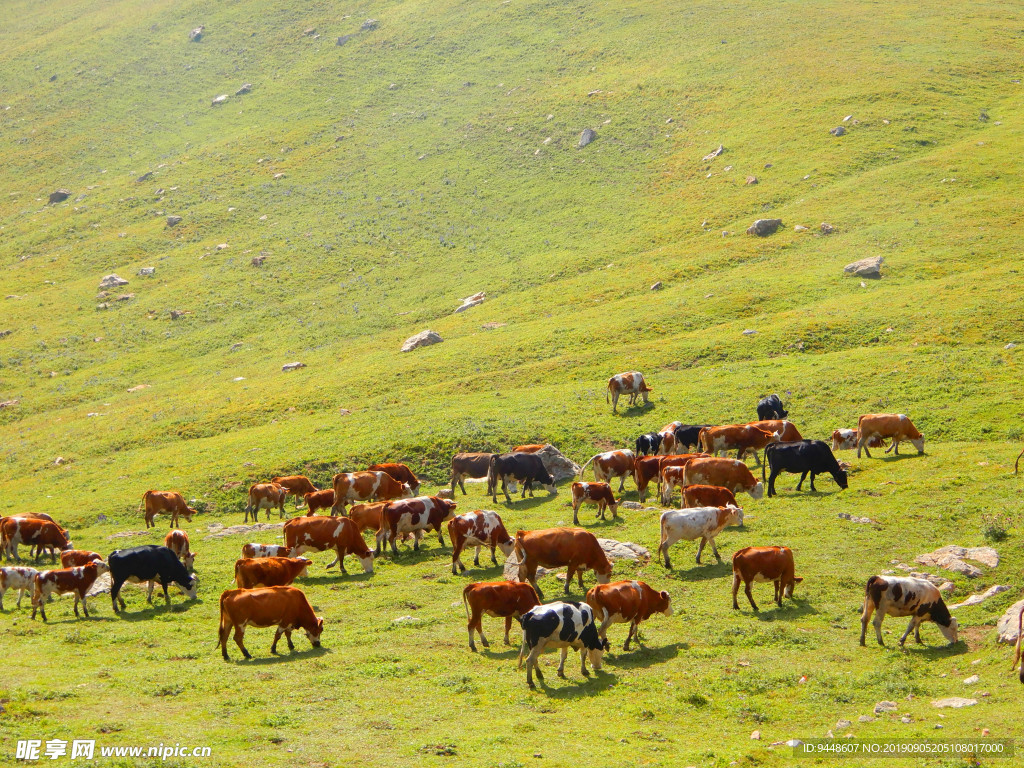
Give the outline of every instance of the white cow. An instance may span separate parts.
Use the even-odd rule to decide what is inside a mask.
[[[664,554],[665,568],[671,568],[668,551],[673,544],[681,540],[701,540],[697,552],[696,562],[700,565],[700,558],[706,544],[710,542],[716,560],[721,561],[714,539],[727,525],[743,525],[743,509],[732,505],[722,507],[701,507],[667,511],[661,515],[661,541],[657,550],[659,555]]]
[[[26,567],[2,567],[0,571],[0,610],[3,610],[3,597],[7,590],[12,589],[20,590],[17,603],[19,609],[21,601],[26,591],[31,592],[35,576],[39,573],[37,569]]]

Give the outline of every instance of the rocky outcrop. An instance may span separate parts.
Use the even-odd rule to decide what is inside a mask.
[[[443,341],[442,337],[436,332],[428,329],[417,334],[407,339],[401,347],[401,352],[408,352],[424,346],[432,345]]]
[[[880,271],[881,267],[884,262],[884,258],[879,256],[865,258],[849,264],[844,267],[844,272],[849,275],[873,279],[880,279],[882,275]]]
[[[556,448],[550,444],[546,444],[542,450],[537,453],[549,473],[553,476],[556,483],[565,480],[575,478],[581,470],[580,466],[566,457]]]
[[[759,219],[754,222],[752,226],[747,229],[747,234],[764,237],[773,234],[783,223],[781,219]]]

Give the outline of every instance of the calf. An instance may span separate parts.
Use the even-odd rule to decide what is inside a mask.
[[[850,450],[856,448],[859,441],[859,433],[857,429],[838,429],[833,431],[831,448],[833,451],[842,450]],[[868,448],[885,448],[885,442],[877,437],[871,437],[866,446]]]
[[[349,502],[378,501],[403,498],[412,498],[413,494],[409,486],[396,480],[384,471],[367,471],[363,472],[339,473],[333,477],[333,486],[335,501],[331,512],[332,516],[345,513],[346,506]]]
[[[958,641],[958,623],[956,618],[952,617],[937,588],[928,581],[919,578],[882,576],[874,575],[867,580],[863,610],[861,619],[862,629],[859,644],[865,645],[866,627],[872,615],[877,611],[873,623],[879,645],[884,645],[881,630],[881,626],[886,615],[897,617],[911,617],[907,628],[898,643],[902,646],[912,630],[918,643],[922,642],[919,633],[920,625],[925,621],[934,621],[943,635],[952,645]]]
[[[0,571],[0,610],[3,610],[3,597],[7,590],[14,589],[19,591],[17,605],[19,609],[23,596],[27,592],[31,593],[34,587],[34,579],[38,573],[36,569],[25,567],[2,567]]]
[[[302,475],[296,475],[292,476],[281,476],[272,478],[271,483],[278,485],[285,489],[286,493],[296,497],[296,503],[308,493],[314,493],[318,490],[306,476]]]
[[[788,411],[785,410],[782,402],[777,394],[772,394],[764,398],[759,401],[756,409],[759,420],[780,419],[785,419],[788,415]]]
[[[892,451],[898,456],[898,446],[901,441],[908,441],[912,443],[920,455],[924,453],[924,437],[905,414],[869,414],[860,416],[858,423],[858,458],[860,458],[862,448],[870,459],[871,455],[867,447],[870,440],[875,438],[879,439],[892,438],[892,443],[885,453]]]
[[[777,432],[770,432],[751,425],[726,425],[706,428],[700,432],[701,450],[713,456],[722,453],[726,454],[730,450],[737,450],[737,459],[741,461],[747,451],[752,452],[756,463],[761,464],[756,452],[770,443],[779,441],[781,435]]]
[[[578,528],[553,528],[531,531],[518,531],[515,541],[515,554],[519,563],[518,574],[519,581],[529,581],[540,596],[544,595],[536,583],[537,566],[552,568],[567,566],[567,574],[564,593],[568,595],[573,575],[577,574],[580,588],[584,590],[583,571],[593,569],[599,583],[608,583],[612,570],[612,565],[595,537],[588,531]]]
[[[171,605],[167,587],[172,583],[176,583],[189,599],[196,599],[198,582],[195,574],[190,574],[174,553],[165,546],[149,545],[142,545],[136,547],[112,552],[107,559],[111,575],[111,599],[114,612],[119,613],[118,602],[122,609],[126,607],[125,602],[120,596],[120,590],[125,582],[139,583],[150,582],[148,599],[151,601],[154,582],[161,584],[166,604]]]
[[[738,506],[734,493],[729,489],[716,486],[704,485],[683,486],[682,503],[681,507],[686,508],[713,506],[713,507]]]
[[[491,458],[494,454],[488,453],[458,453],[451,460],[451,491],[453,496],[457,485],[466,496],[464,484],[466,478],[480,479],[488,477]],[[492,488],[488,487],[486,492],[490,494]]]
[[[664,556],[665,567],[671,569],[668,551],[673,544],[681,540],[700,540],[695,561],[699,564],[704,547],[710,542],[714,556],[721,563],[721,558],[716,548],[715,537],[728,525],[743,525],[743,509],[733,506],[727,507],[705,507],[665,511],[661,517],[661,538],[657,553]]]
[[[594,483],[574,482],[571,487],[572,501],[574,516],[574,524],[579,526],[578,513],[579,507],[583,504],[594,505],[598,506],[598,514],[602,520],[605,520],[605,508],[611,508],[613,519],[617,517],[617,509],[618,503],[614,497],[610,486],[606,483]]]
[[[847,473],[840,467],[826,442],[818,440],[802,440],[797,442],[772,444],[767,447],[765,453],[765,460],[770,469],[770,475],[768,479],[768,497],[775,496],[775,481],[780,472],[800,473],[801,477],[796,487],[799,492],[805,478],[810,474],[810,490],[815,493],[814,480],[817,474],[829,473],[841,489],[846,489],[848,485]],[[764,479],[764,465],[761,472]]]
[[[254,522],[258,522],[258,514],[260,509],[267,509],[267,520],[270,520],[270,510],[276,507],[279,511],[279,519],[284,517],[284,502],[289,492],[286,488],[275,483],[258,483],[252,485],[248,492],[248,501],[245,511],[245,522],[247,523],[251,514]]]
[[[239,589],[249,589],[258,587],[289,586],[296,578],[308,576],[307,568],[311,561],[307,558],[270,557],[268,558],[242,559],[236,560],[234,572],[235,581]]]
[[[343,558],[350,553],[359,559],[365,573],[373,573],[373,556],[355,523],[347,518],[336,518],[316,516],[294,518],[286,522],[283,529],[286,545],[294,557],[309,551],[324,551],[330,549],[335,550],[342,574],[347,575]]]
[[[597,454],[587,461],[580,470],[579,476],[582,478],[586,468],[589,464],[594,463],[594,474],[596,482],[605,482],[617,476],[620,480],[619,492],[623,491],[625,478],[633,473],[635,462],[635,455],[631,450],[625,449],[606,452]]]
[[[148,490],[144,494],[139,510],[145,509],[145,516],[146,528],[155,527],[154,517],[159,514],[167,514],[171,516],[170,528],[175,528],[179,526],[178,519],[180,515],[190,522],[193,514],[198,514],[197,510],[188,506],[180,493],[175,491],[162,491]]]
[[[643,375],[639,372],[634,371],[615,375],[609,379],[607,387],[606,402],[611,399],[613,407],[613,414],[617,413],[617,405],[619,398],[622,394],[629,394],[629,406],[635,405],[638,397],[642,397],[644,406],[649,404],[648,392],[654,391],[646,385]]]
[[[535,668],[539,680],[544,681],[537,658],[547,648],[561,648],[561,657],[558,669],[558,676],[564,678],[564,667],[569,647],[581,652],[581,674],[589,676],[586,665],[588,655],[596,672],[601,669],[603,653],[610,647],[608,641],[599,635],[594,620],[594,611],[589,605],[572,602],[555,602],[533,608],[520,617],[520,623],[523,629],[523,639],[519,657],[520,668],[525,655],[527,667],[527,680],[529,687],[534,688],[532,673]]]
[[[638,457],[642,456],[658,454],[662,440],[662,435],[659,433],[647,433],[637,438],[635,455]]]
[[[267,545],[255,543],[248,543],[242,546],[242,558],[288,557],[291,557],[291,548],[283,545]]]
[[[5,543],[4,550],[8,560],[13,556],[14,562],[21,562],[18,552],[19,545],[24,544],[36,549],[36,561],[40,557],[44,549],[49,549],[51,556],[51,562],[56,562],[55,551],[65,551],[73,548],[67,536],[67,532],[54,522],[38,519],[19,517],[6,517],[0,525],[0,536]]]
[[[53,593],[62,594],[72,593],[75,597],[74,608],[75,616],[79,617],[78,605],[80,601],[85,615],[89,617],[86,599],[89,590],[99,575],[109,571],[108,565],[100,560],[86,565],[71,568],[42,571],[36,574],[33,583],[32,606],[33,604],[32,618],[34,620],[38,609],[44,622],[48,621],[45,612],[45,603]]]
[[[664,506],[671,506],[674,488],[678,486],[682,490],[685,486],[683,481],[685,468],[685,465],[671,465],[664,468],[661,473],[661,499]]]
[[[744,583],[746,596],[755,612],[759,610],[752,597],[751,584],[755,582],[774,582],[774,600],[781,608],[783,596],[792,598],[795,584],[802,582],[802,577],[794,577],[795,568],[793,554],[789,547],[746,547],[737,551],[733,557],[733,608],[738,609],[737,597],[740,583]]]
[[[289,586],[275,586],[266,588],[225,590],[221,595],[220,604],[219,642],[224,660],[228,660],[227,641],[229,635],[234,629],[234,640],[246,659],[252,658],[243,643],[246,626],[261,627],[278,626],[270,652],[276,654],[277,643],[284,633],[290,651],[295,649],[290,635],[294,629],[300,628],[305,632],[313,647],[318,649],[323,629],[323,618],[316,616],[306,596],[300,589]]]
[[[304,494],[303,498],[307,508],[306,515],[314,515],[321,509],[331,509],[335,502],[334,492],[333,489],[326,489]]]
[[[414,535],[414,551],[418,551],[420,537],[424,531],[434,530],[438,536],[441,547],[445,546],[441,529],[442,524],[453,517],[457,502],[433,496],[424,496],[411,499],[390,502],[381,510],[381,524],[376,537],[377,544],[375,554],[379,556],[385,541],[389,541],[393,555],[397,556],[397,538],[399,534],[410,533]]]
[[[761,499],[765,491],[762,482],[758,481],[742,461],[726,458],[710,457],[706,458],[695,458],[687,464],[684,474],[684,485],[704,484],[727,488],[735,494],[744,491],[750,494],[753,499]]]
[[[504,641],[506,645],[510,644],[509,634],[513,618],[517,619],[540,603],[536,591],[529,583],[506,582],[480,582],[467,585],[463,591],[463,600],[466,610],[470,649],[475,652],[474,631],[479,633],[483,647],[488,648],[489,644],[482,631],[482,615],[505,618],[505,632]]]
[[[525,498],[527,490],[533,498],[533,482],[537,482],[552,495],[557,493],[552,476],[545,467],[541,458],[535,454],[521,453],[492,454],[488,474],[488,484],[493,503],[497,503],[496,495],[498,483],[501,482],[501,489],[506,497],[507,503],[512,504],[508,491],[508,479],[523,483],[521,498]]]
[[[417,495],[420,485],[420,481],[408,466],[402,463],[381,463],[369,466],[367,471],[381,471],[385,472],[398,482],[407,484],[410,488],[413,495]]]
[[[165,536],[164,545],[174,553],[187,569],[192,569],[194,565],[194,559],[195,555],[190,551],[190,543],[187,535],[185,531],[178,529],[174,529]]]
[[[461,552],[468,547],[475,547],[474,565],[480,567],[479,557],[481,546],[490,547],[492,562],[497,565],[495,550],[500,547],[506,558],[510,557],[514,544],[497,512],[485,510],[477,510],[452,518],[448,524],[448,529],[453,548],[452,559],[452,573],[464,572],[466,568],[461,561]]]
[[[98,561],[102,561],[102,556],[96,552],[85,550],[67,550],[60,553],[60,563],[62,568],[68,568],[86,565],[90,562]]]
[[[630,642],[636,634],[639,645],[638,627],[639,623],[650,618],[655,613],[662,613],[666,616],[672,616],[671,598],[667,591],[657,591],[644,582],[625,580],[596,586],[587,591],[586,602],[593,610],[596,618],[602,620],[598,632],[602,639],[606,638],[606,630],[614,623],[630,623],[630,628],[623,650],[629,650]]]

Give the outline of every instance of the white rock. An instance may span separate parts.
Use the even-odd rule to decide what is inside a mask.
[[[884,712],[896,711],[898,707],[897,703],[892,701],[882,701],[877,703],[874,708],[874,713],[877,714]]]
[[[443,341],[442,337],[434,331],[428,329],[417,334],[407,339],[401,347],[401,352],[408,352],[424,346],[432,345]]]
[[[977,705],[977,699],[958,697],[949,697],[938,700],[933,700],[931,703],[933,707],[940,708],[960,708]]]
[[[639,545],[629,542],[620,542],[612,539],[598,538],[597,541],[608,557],[614,559],[641,560],[650,560],[650,555],[649,550]]]
[[[755,740],[760,740],[761,738],[761,734],[759,730],[754,730],[750,735],[750,739]]]
[[[286,372],[295,370],[306,367],[306,364],[301,362],[292,362],[282,366],[282,371]]]
[[[978,604],[997,594],[1007,591],[1011,588],[1009,585],[995,585],[982,594],[975,594],[970,596],[963,602],[949,606],[950,610],[954,609]]]
[[[230,98],[226,95],[221,95],[212,100],[211,106],[219,105],[224,103]]]
[[[881,274],[880,270],[885,258],[881,256],[875,256],[859,260],[849,264],[844,267],[844,272],[852,276],[875,278],[880,278]]]
[[[155,267],[144,267],[139,269],[138,274],[140,276],[149,276],[155,273]]]
[[[128,285],[129,282],[113,273],[102,278],[100,285],[101,289],[117,287]]]
[[[979,675],[975,674],[965,679],[963,682],[964,685],[973,685],[977,683],[980,679]]]
[[[421,619],[410,615],[406,615],[394,619],[392,623],[397,624],[407,624],[416,623],[421,621]]]
[[[798,232],[802,232],[809,231],[809,227],[802,225],[795,225],[794,227],[794,231]]]
[[[750,335],[754,335],[758,332],[757,331],[753,329],[747,329],[742,332],[743,335],[752,336]]]
[[[997,624],[998,642],[1005,643],[1015,644],[1018,636],[1018,623],[1021,612],[1024,607],[1024,600],[1020,600],[1007,609],[1007,610],[999,620]]]
[[[1011,350],[1016,348],[1017,346],[1016,344],[1011,342],[1011,343],[1006,344],[1004,347],[1005,350]]]

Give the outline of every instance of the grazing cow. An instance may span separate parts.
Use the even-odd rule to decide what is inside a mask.
[[[738,506],[734,493],[729,489],[716,486],[704,485],[683,486],[682,507],[688,508],[712,506],[716,507],[725,506]]]
[[[67,536],[67,532],[56,523],[37,519],[17,517],[6,517],[0,527],[0,535],[4,543],[5,554],[8,560],[12,557],[19,564],[21,559],[18,553],[18,545],[25,544],[36,549],[36,561],[40,557],[44,549],[49,549],[52,562],[56,563],[55,551],[65,551],[73,548]]]
[[[368,471],[381,471],[385,472],[398,482],[407,484],[410,488],[414,496],[417,494],[421,483],[417,477],[407,465],[402,463],[380,463],[368,466]]]
[[[314,492],[304,494],[303,499],[307,507],[306,516],[313,515],[320,509],[329,509],[333,507],[335,500],[333,489],[325,489]]]
[[[359,560],[365,573],[373,573],[373,556],[355,523],[347,518],[333,518],[317,516],[297,517],[285,522],[283,530],[285,539],[285,544],[290,550],[291,556],[295,557],[307,551],[324,551],[330,549],[335,550],[343,574],[348,575],[344,563],[344,557],[349,554],[355,555]]]
[[[908,441],[912,443],[920,455],[924,453],[924,437],[905,414],[867,414],[860,417],[858,421],[858,458],[860,458],[862,448],[869,458],[872,458],[867,446],[873,438],[883,439],[891,437],[892,443],[885,453],[892,451],[898,456],[898,446],[901,441]]]
[[[20,609],[21,599],[27,591],[31,594],[34,587],[34,579],[38,573],[36,569],[25,567],[2,567],[0,571],[0,610],[3,610],[3,597],[7,590],[14,589],[19,591],[17,605]]]
[[[497,565],[495,550],[500,547],[506,558],[510,557],[514,544],[497,512],[486,510],[477,510],[452,518],[448,524],[448,531],[453,546],[452,561],[452,573],[464,572],[466,568],[461,561],[461,554],[465,548],[475,547],[474,565],[480,567],[479,558],[481,547],[486,546],[490,547],[492,562]]]
[[[859,433],[857,429],[838,429],[833,431],[831,448],[833,451],[842,450],[851,450],[857,447],[859,439]],[[877,437],[871,437],[867,444],[867,448],[885,448],[885,442],[881,439]]]
[[[779,442],[791,442],[803,439],[798,429],[791,421],[785,420],[766,420],[748,423],[747,425],[772,433],[779,432]]]
[[[695,561],[699,564],[704,547],[710,542],[714,556],[721,563],[721,558],[716,547],[715,538],[726,526],[732,525],[737,526],[743,524],[743,509],[733,506],[724,507],[704,507],[666,511],[662,514],[660,523],[661,537],[657,553],[664,556],[665,568],[672,569],[668,551],[672,545],[681,540],[700,540]]]
[[[675,434],[675,430],[683,426],[681,422],[675,421],[663,427],[659,432],[660,440],[658,454],[663,455],[669,455],[677,453]]]
[[[619,398],[622,394],[629,394],[629,406],[634,405],[639,397],[643,398],[643,405],[649,404],[648,392],[654,391],[647,386],[641,373],[634,371],[615,375],[609,379],[607,388],[606,403],[610,397],[613,407],[613,413],[617,413],[617,405]]]
[[[920,625],[925,621],[934,621],[943,635],[952,645],[958,642],[958,623],[956,618],[952,617],[937,588],[927,580],[909,577],[875,576],[868,578],[866,586],[863,610],[861,620],[862,628],[860,644],[865,645],[866,627],[872,615],[877,611],[873,623],[879,645],[884,645],[881,628],[885,616],[902,617],[911,617],[908,626],[898,643],[903,646],[907,637],[913,630],[916,642],[922,643],[919,633]]]
[[[171,605],[167,587],[174,582],[189,599],[196,599],[198,580],[194,573],[190,573],[174,553],[165,546],[151,545],[142,545],[136,547],[112,552],[107,559],[111,575],[111,598],[114,612],[119,613],[118,604],[125,609],[125,601],[119,595],[124,582],[139,583],[149,582],[149,594],[147,600],[151,602],[154,583],[159,583],[163,589],[166,605]]]
[[[455,501],[440,498],[436,496],[424,496],[387,503],[381,511],[381,524],[376,537],[376,555],[380,555],[385,541],[389,541],[393,555],[397,556],[397,535],[410,533],[414,535],[414,550],[418,551],[420,538],[424,531],[434,530],[438,536],[441,547],[445,546],[441,529],[442,524],[452,518],[457,505]]]
[[[726,425],[706,428],[700,432],[701,451],[716,457],[719,453],[727,454],[729,450],[737,449],[737,459],[741,461],[747,451],[752,452],[756,463],[761,464],[757,451],[774,442],[778,442],[781,435],[777,432],[770,432],[751,425]]]
[[[313,609],[302,590],[289,586],[275,586],[255,589],[224,590],[220,598],[219,642],[224,660],[228,660],[227,641],[229,635],[234,629],[234,640],[246,659],[253,658],[243,644],[246,626],[261,627],[277,626],[277,630],[271,648],[271,654],[277,654],[276,648],[281,635],[285,635],[290,651],[295,648],[291,638],[292,631],[297,628],[304,630],[313,647],[319,648],[324,623],[323,618],[315,616]]]
[[[384,471],[363,471],[350,473],[341,473],[334,475],[333,486],[335,501],[330,515],[344,514],[346,505],[350,502],[377,501],[414,497],[409,486],[396,480]]]
[[[624,481],[626,477],[632,475],[635,464],[635,456],[632,450],[625,449],[621,450],[615,450],[597,454],[587,461],[580,470],[579,477],[583,477],[586,468],[589,464],[594,463],[594,474],[596,482],[606,482],[613,478],[618,477],[620,481],[619,493],[624,490]]]
[[[753,499],[761,499],[764,493],[763,484],[755,478],[743,461],[726,458],[708,457],[694,459],[687,464],[684,474],[684,485],[706,484],[727,488],[735,494],[745,490]]]
[[[86,565],[91,562],[103,560],[102,556],[97,552],[85,550],[65,550],[60,553],[60,563],[62,568],[68,568]]]
[[[759,610],[752,597],[751,586],[754,582],[774,582],[774,600],[781,608],[783,596],[792,598],[795,585],[803,581],[802,577],[794,577],[795,565],[792,551],[787,547],[768,546],[770,547],[746,547],[739,550],[733,555],[733,608],[738,609],[737,597],[740,583],[744,583],[746,596],[755,612]]]
[[[639,645],[638,624],[648,619],[655,613],[662,613],[666,616],[672,616],[671,598],[667,591],[657,591],[644,582],[640,581],[623,580],[593,587],[587,592],[586,601],[594,611],[596,619],[602,620],[598,632],[602,639],[606,638],[607,629],[614,623],[630,623],[630,629],[623,649],[628,651],[631,640],[635,634]]]
[[[258,522],[258,514],[260,509],[267,509],[267,520],[270,520],[270,510],[276,507],[279,511],[279,519],[284,517],[284,502],[289,492],[286,488],[275,483],[258,483],[252,485],[248,492],[248,501],[245,511],[245,522],[247,522],[251,513],[254,522]]]
[[[602,520],[606,520],[605,509],[610,508],[613,515],[613,519],[617,517],[617,507],[619,502],[615,500],[610,486],[606,483],[594,483],[574,482],[571,487],[572,505],[574,513],[574,524],[579,526],[578,513],[579,507],[583,504],[594,505],[598,506],[598,515]]]
[[[800,490],[803,481],[810,473],[810,490],[816,492],[814,481],[817,474],[829,473],[841,489],[846,489],[848,485],[847,473],[839,465],[827,443],[820,440],[803,440],[795,442],[771,444],[765,450],[765,463],[770,467],[770,474],[768,478],[768,497],[775,495],[775,480],[782,471],[802,474],[795,490]],[[761,473],[764,479],[764,466]]]
[[[536,670],[538,678],[543,682],[543,676],[537,659],[546,648],[561,648],[561,655],[557,676],[564,678],[564,667],[569,647],[581,651],[581,674],[589,676],[586,664],[588,655],[596,672],[601,669],[603,653],[610,647],[608,641],[599,635],[594,619],[594,611],[589,605],[575,602],[555,602],[535,607],[523,614],[520,620],[523,631],[523,639],[519,657],[519,667],[526,655],[527,681],[530,688],[534,688],[532,673]]]
[[[464,452],[454,455],[451,462],[451,491],[453,496],[457,485],[465,495],[464,479],[468,478],[479,479],[488,477],[491,458],[494,454],[488,453],[468,453]],[[487,494],[492,490],[488,486]]]
[[[308,576],[307,567],[311,562],[308,558],[302,557],[293,558],[287,557],[272,557],[268,558],[238,559],[235,564],[234,576],[238,589],[250,589],[259,587],[282,586],[289,586],[296,578]]]
[[[633,478],[637,487],[640,502],[642,503],[646,500],[647,490],[650,481],[660,477],[660,461],[662,457],[657,455],[653,456],[637,456],[634,461],[633,474]]]
[[[193,569],[195,555],[190,550],[190,544],[189,539],[185,531],[178,529],[173,529],[165,536],[164,545],[172,551],[184,565],[188,569]]]
[[[782,401],[776,393],[759,400],[757,407],[758,420],[781,419],[785,419],[788,415],[788,411],[785,410]]]
[[[16,514],[9,517],[20,519],[45,521],[57,524],[66,537],[67,535],[67,529],[62,526],[53,519],[49,514],[36,512],[25,512]],[[29,557],[37,559],[45,552],[48,552],[52,559],[55,555],[55,548],[52,546],[37,546],[34,544],[29,547]],[[3,530],[3,524],[7,517],[0,517],[0,552],[5,552],[9,543],[4,537]]]
[[[675,487],[685,488],[683,481],[685,464],[680,465],[670,465],[665,467],[661,473],[661,498],[663,506],[667,506],[671,505],[673,492]]]
[[[519,564],[517,579],[531,583],[539,595],[543,595],[536,581],[537,567],[554,568],[568,565],[564,593],[568,595],[573,575],[577,574],[580,588],[584,590],[583,571],[590,569],[594,570],[598,583],[608,583],[612,570],[612,565],[594,535],[581,528],[553,528],[530,531],[518,531],[515,541],[515,554]]]
[[[508,483],[509,479],[523,484],[521,498],[525,498],[527,490],[533,498],[533,482],[537,482],[552,495],[557,493],[553,478],[544,465],[540,457],[535,454],[519,453],[507,453],[491,455],[488,477],[489,492],[493,502],[498,503],[496,498],[498,485],[500,481],[502,491],[506,497],[507,503],[512,504],[508,491]]]
[[[291,556],[291,548],[283,545],[269,545],[254,543],[246,543],[241,550],[243,558],[289,557]]]
[[[714,425],[681,425],[675,428],[673,433],[675,441],[675,449],[681,451],[686,451],[692,449],[696,449],[700,447],[699,435],[702,430]]]
[[[506,645],[510,644],[509,634],[513,618],[519,619],[522,615],[540,604],[536,591],[529,583],[505,582],[479,582],[467,585],[463,591],[463,600],[466,610],[470,649],[475,652],[474,631],[478,633],[484,648],[490,648],[482,630],[482,615],[505,618],[505,632],[504,641]]]
[[[140,512],[145,507],[145,516],[146,528],[155,527],[154,517],[159,514],[167,514],[171,516],[170,528],[179,528],[178,516],[182,515],[189,523],[193,514],[198,514],[198,511],[188,506],[180,493],[175,491],[161,491],[149,490],[144,493],[142,502],[139,508]]]
[[[296,504],[308,493],[314,493],[318,490],[306,476],[302,475],[295,475],[293,476],[281,476],[272,478],[270,482],[284,488],[286,493],[296,497]]]
[[[635,455],[638,457],[658,454],[662,440],[662,435],[659,433],[646,433],[637,438]]]
[[[37,608],[44,622],[46,621],[45,604],[52,594],[73,594],[75,598],[74,607],[75,617],[79,617],[78,605],[80,601],[85,615],[89,617],[86,599],[88,591],[93,585],[98,576],[109,571],[108,565],[102,561],[95,561],[83,566],[43,571],[36,574],[32,596],[32,619],[35,619]]]
[[[382,515],[382,511],[389,502],[369,502],[354,505],[350,508],[348,516],[357,526],[360,533],[368,529],[376,532],[380,530]]]

